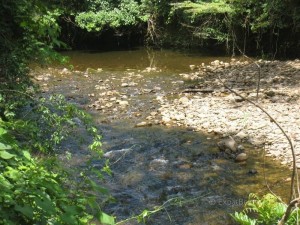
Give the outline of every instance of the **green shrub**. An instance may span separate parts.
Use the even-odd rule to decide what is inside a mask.
[[[242,225],[274,225],[278,223],[286,211],[287,205],[285,204],[277,197],[271,194],[267,194],[260,198],[254,194],[250,194],[249,199],[245,205],[245,209],[241,212],[235,212],[232,216],[235,221]],[[291,225],[296,224],[297,219],[299,216],[300,212],[298,208],[295,208],[291,214],[286,224]]]
[[[28,102],[21,98],[19,103],[7,101],[3,98],[0,102],[4,108],[5,121],[0,117],[0,224],[88,224],[92,221],[97,220],[104,224],[114,224],[114,218],[102,212],[98,199],[102,196],[107,196],[108,192],[95,181],[95,176],[91,179],[89,174],[82,169],[78,176],[71,174],[60,165],[54,154],[61,141],[69,135],[74,127],[73,117],[83,120],[83,125],[90,133],[93,138],[90,148],[100,158],[102,154],[101,147],[101,137],[98,131],[89,122],[90,120],[86,114],[72,105],[65,102],[62,96],[52,96],[48,102],[43,98],[38,100],[30,99]],[[104,178],[101,171],[96,171],[100,179]],[[102,170],[109,173],[110,169],[105,165]],[[43,157],[36,158],[31,156],[38,154]],[[22,116],[18,113],[23,107]],[[26,112],[25,106],[29,107]]]

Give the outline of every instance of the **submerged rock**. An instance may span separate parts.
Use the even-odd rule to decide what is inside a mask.
[[[248,159],[248,155],[245,153],[241,153],[237,155],[235,159],[236,162],[243,162],[247,160]]]

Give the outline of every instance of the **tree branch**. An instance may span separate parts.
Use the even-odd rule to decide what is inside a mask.
[[[278,225],[284,225],[287,221],[291,213],[293,207],[294,207],[298,204],[300,204],[300,198],[295,198],[297,199],[292,200],[289,204],[282,218],[278,223]]]

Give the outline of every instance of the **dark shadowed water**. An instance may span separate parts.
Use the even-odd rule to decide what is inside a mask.
[[[145,224],[162,225],[234,224],[228,214],[241,209],[250,192],[262,194],[267,193],[266,180],[274,192],[285,197],[289,183],[285,179],[290,173],[288,169],[282,167],[276,162],[268,159],[264,162],[261,151],[250,146],[246,146],[246,151],[250,156],[247,163],[241,164],[236,163],[220,154],[216,146],[219,137],[191,131],[184,127],[166,127],[161,124],[136,128],[135,125],[143,121],[150,115],[156,120],[160,120],[159,113],[160,97],[175,98],[188,84],[181,81],[180,73],[190,72],[190,65],[197,65],[215,60],[229,61],[229,58],[208,56],[192,53],[184,53],[165,50],[156,51],[144,49],[130,51],[98,52],[66,52],[74,66],[74,72],[63,74],[55,68],[41,71],[52,75],[44,86],[51,92],[63,93],[69,100],[90,111],[103,134],[103,149],[109,159],[113,175],[107,178],[104,185],[109,189],[116,201],[108,204],[103,208],[106,212],[115,216],[119,221],[141,213],[144,209],[153,210],[167,202],[166,208],[152,215]],[[80,167],[84,160],[82,153],[74,151],[73,164],[74,168]],[[94,167],[101,169],[101,163],[95,160]],[[120,106],[118,100],[127,101],[128,105]],[[135,219],[121,224],[136,224]],[[156,68],[151,71],[146,67]],[[257,170],[256,174],[248,173]],[[132,84],[127,87],[124,83]]]

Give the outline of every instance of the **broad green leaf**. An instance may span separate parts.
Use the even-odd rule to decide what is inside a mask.
[[[10,166],[7,172],[5,172],[5,176],[9,177],[11,179],[15,180],[19,179],[20,175],[21,175],[19,170],[11,168]]]
[[[16,155],[11,154],[6,151],[0,151],[0,158],[5,159],[10,159],[14,157]]]
[[[7,133],[8,132],[4,129],[0,127],[0,136],[2,136],[2,135]]]
[[[49,199],[45,198],[42,200],[38,198],[35,198],[35,201],[38,207],[39,206],[46,214],[50,215],[55,213],[55,209],[54,205]]]
[[[24,157],[28,159],[29,161],[31,158],[31,156],[29,152],[27,151],[23,151],[23,153]]]
[[[64,213],[61,217],[62,221],[66,224],[77,224],[77,221],[74,215],[69,213]]]
[[[3,188],[11,189],[13,186],[7,179],[0,174],[0,187],[5,187]]]
[[[101,223],[108,225],[113,225],[115,224],[115,220],[114,217],[111,216],[103,212],[101,212],[99,216],[99,219]]]
[[[28,205],[24,206],[16,205],[15,208],[15,210],[20,212],[28,218],[31,219],[33,218],[33,211],[32,207]]]
[[[8,150],[12,148],[10,145],[6,145],[0,142],[0,150]],[[0,132],[1,132],[1,131],[0,130]]]

